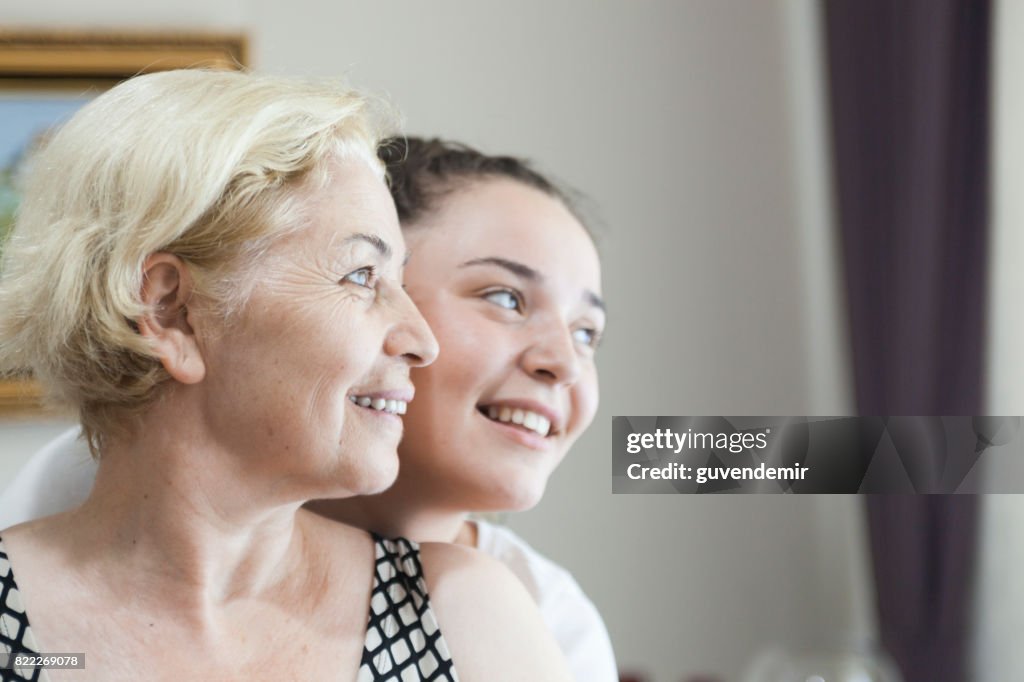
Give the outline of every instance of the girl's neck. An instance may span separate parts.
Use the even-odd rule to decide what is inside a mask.
[[[378,533],[390,537],[404,537],[417,542],[440,542],[461,544],[475,548],[477,541],[477,530],[475,524],[468,520],[469,512],[462,510],[442,509],[425,505],[413,505],[406,499],[404,504],[385,493],[381,495],[348,498],[336,500],[322,500],[310,503],[307,507],[328,518]]]

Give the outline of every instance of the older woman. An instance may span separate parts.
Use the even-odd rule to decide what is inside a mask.
[[[434,338],[402,289],[403,238],[375,156],[377,125],[364,98],[336,88],[239,74],[189,71],[138,77],[104,94],[76,115],[33,162],[21,216],[5,250],[0,291],[0,366],[32,369],[57,398],[75,407],[99,465],[94,488],[83,506],[5,530],[0,541],[0,644],[13,653],[84,652],[86,669],[64,679],[353,679],[507,679],[564,679],[563,665],[525,591],[499,565],[455,547],[383,540],[300,509],[307,499],[373,493],[388,487],[396,475],[402,415],[413,396],[408,369],[429,364],[437,353]],[[2,679],[21,679],[15,671],[2,670]]]

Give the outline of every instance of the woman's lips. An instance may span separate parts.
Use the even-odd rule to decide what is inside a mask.
[[[407,410],[407,402],[403,400],[387,399],[380,397],[359,396],[353,395],[349,397],[350,401],[360,407],[381,412],[398,415],[404,415]]]
[[[407,412],[408,403],[412,400],[414,392],[411,387],[375,391],[359,389],[349,394],[348,399],[357,406],[376,411],[398,415],[403,415]]]

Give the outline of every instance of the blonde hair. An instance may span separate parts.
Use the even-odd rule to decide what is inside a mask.
[[[386,109],[364,95],[330,83],[301,81],[236,72],[184,70],[134,77],[103,94],[80,110],[29,162],[22,205],[0,261],[0,372],[9,375],[29,370],[46,386],[50,400],[77,409],[92,452],[98,455],[103,439],[153,399],[168,375],[133,322],[148,312],[140,297],[145,259],[156,251],[177,254],[189,267],[197,295],[211,302],[227,321],[245,302],[255,278],[246,274],[274,240],[302,226],[302,205],[297,199],[299,184],[328,182],[330,160],[357,156],[384,174],[375,152],[391,121]]]

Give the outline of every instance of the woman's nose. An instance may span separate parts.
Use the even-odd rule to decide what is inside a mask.
[[[401,291],[397,305],[400,318],[386,340],[385,350],[390,355],[403,358],[413,367],[421,367],[431,364],[437,358],[439,346],[429,326],[416,306],[405,292]]]

